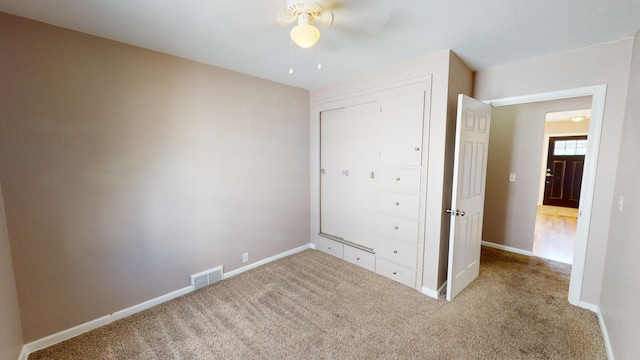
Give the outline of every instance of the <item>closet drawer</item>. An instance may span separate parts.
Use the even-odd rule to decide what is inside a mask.
[[[339,258],[343,260],[344,254],[344,244],[319,236],[318,239],[317,249],[324,252]]]
[[[420,179],[421,169],[391,168],[379,168],[376,175],[376,184],[378,188],[387,189],[395,191],[420,192]]]
[[[415,288],[416,278],[416,270],[407,268],[401,266],[381,258],[376,258],[376,273],[382,275],[398,282],[402,284],[410,287]]]
[[[414,195],[380,191],[378,197],[378,209],[381,211],[403,216],[412,217],[419,217],[419,195]]]
[[[375,255],[358,249],[350,246],[344,246],[344,260],[364,268],[373,272],[375,268]]]
[[[377,230],[380,235],[413,243],[417,243],[419,228],[419,222],[417,221],[384,214],[379,214],[377,220]]]
[[[378,247],[376,253],[377,256],[409,268],[415,269],[417,265],[417,246],[400,242],[394,240],[383,238],[378,238]]]

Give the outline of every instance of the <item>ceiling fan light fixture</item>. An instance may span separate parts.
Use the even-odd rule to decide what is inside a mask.
[[[309,14],[305,13],[300,13],[298,16],[298,25],[292,28],[290,32],[290,37],[293,42],[298,46],[302,48],[310,48],[318,42],[320,38],[320,33],[319,29],[311,24],[312,18]]]

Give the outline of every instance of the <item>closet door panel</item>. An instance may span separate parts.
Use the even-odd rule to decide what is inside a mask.
[[[425,91],[418,91],[398,96],[386,98],[381,101],[381,106],[382,110],[379,127],[381,144],[380,153],[380,164],[385,165],[412,166],[420,166],[422,159],[422,141],[424,110]]]
[[[345,140],[345,109],[334,109],[336,110],[322,111],[320,118],[321,147],[320,162],[321,166],[320,183],[320,232],[338,237],[343,237],[344,220],[343,217],[344,210],[345,186],[344,172],[345,168],[344,156]]]
[[[369,248],[375,248],[375,229],[372,225],[376,214],[375,179],[374,173],[377,162],[377,132],[376,127],[379,111],[378,103],[368,103],[345,108],[346,123],[344,151],[345,169],[348,173],[344,176],[346,184],[344,198],[344,239]]]

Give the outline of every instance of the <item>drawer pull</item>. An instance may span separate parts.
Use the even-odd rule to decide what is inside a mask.
[[[395,202],[395,205],[398,206],[401,204],[399,202]]]
[[[399,252],[396,250],[394,250],[393,253],[396,254]]]
[[[394,180],[399,181],[402,179],[399,177],[398,177]]]
[[[421,149],[418,147],[417,147],[413,150],[418,151]]]
[[[393,271],[393,275],[396,275],[398,273],[395,271]]]
[[[398,226],[394,226],[394,229],[397,230],[400,228]]]
[[[329,250],[333,249],[329,246],[328,249]]]
[[[361,258],[357,257],[356,260],[359,261],[360,259]]]

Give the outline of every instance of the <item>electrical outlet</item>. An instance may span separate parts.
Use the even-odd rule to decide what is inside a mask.
[[[514,173],[510,173],[509,176],[508,181],[511,182],[515,182],[516,180],[516,174]]]
[[[247,263],[249,261],[248,258],[248,252],[246,252],[242,254],[242,261],[243,263]]]

